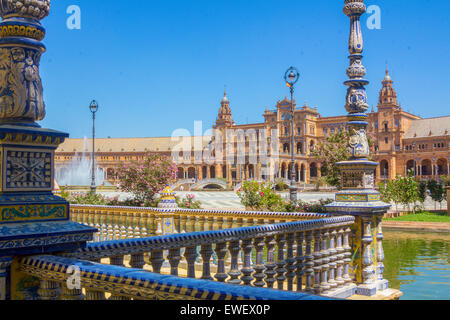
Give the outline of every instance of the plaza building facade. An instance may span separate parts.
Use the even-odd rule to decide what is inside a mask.
[[[115,173],[120,163],[141,159],[148,153],[156,153],[170,157],[177,163],[179,185],[214,180],[226,181],[228,187],[234,186],[245,180],[273,181],[278,178],[290,180],[291,166],[291,101],[286,98],[277,102],[275,109],[265,111],[263,115],[264,122],[244,125],[236,124],[233,119],[230,101],[225,93],[221,101],[218,115],[214,128],[221,133],[224,152],[213,161],[206,161],[204,154],[214,142],[215,137],[209,136],[198,137],[126,138],[116,138],[96,139],[96,163],[106,172],[106,180],[114,185],[117,183]],[[370,112],[368,133],[373,142],[372,159],[380,163],[376,173],[377,181],[393,179],[398,175],[405,175],[409,170],[413,170],[415,175],[421,178],[436,178],[450,173],[450,116],[425,119],[405,111],[399,104],[393,82],[387,69],[382,84],[377,109]],[[346,129],[348,121],[346,115],[335,117],[323,117],[318,110],[307,105],[298,108],[294,100],[295,179],[300,186],[312,184],[321,177],[321,161],[312,156],[312,152],[319,142],[327,136]],[[67,139],[57,150],[55,159],[57,168],[65,167],[76,157],[84,153],[87,158],[91,157],[91,139]],[[239,145],[243,156],[241,161],[226,162],[227,152],[233,151],[238,154]],[[269,160],[265,162],[251,156],[266,148]],[[260,132],[264,132],[265,138],[268,142],[267,146],[260,144]],[[226,135],[230,131],[242,136],[243,144],[239,144],[239,137]],[[184,151],[176,149],[183,143]],[[174,153],[181,155],[173,157]]]

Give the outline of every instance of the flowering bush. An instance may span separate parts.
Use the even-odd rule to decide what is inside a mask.
[[[246,208],[247,209],[252,210],[256,210],[261,207],[261,200],[262,198],[260,194],[260,185],[255,181],[245,181],[237,192],[238,197],[239,197],[241,202]]]
[[[261,184],[256,181],[245,181],[240,189],[237,193],[240,199],[242,204],[249,210],[259,210],[272,211],[281,205],[282,201],[281,197],[273,191],[273,185],[270,183],[261,183]]]
[[[100,205],[109,205],[112,200],[106,197],[96,193],[91,192],[85,193],[74,193],[66,192],[63,194],[61,194],[64,198],[72,204],[79,204]]]
[[[126,207],[157,207],[161,199],[157,198],[151,201],[147,201],[143,202],[133,198],[128,199],[124,200],[119,200],[119,196],[113,197],[107,197],[97,193],[88,192],[86,193],[75,193],[65,192],[60,195],[72,204],[89,205],[117,206]]]
[[[156,198],[151,201],[147,201],[143,202],[134,198],[130,198],[125,200],[120,201],[118,198],[110,199],[108,205],[113,206],[135,207],[147,207],[154,208],[158,207],[159,201],[160,203],[160,198]]]
[[[186,197],[181,200],[180,199],[179,197],[176,197],[177,203],[180,208],[195,209],[201,209],[201,202],[195,200],[195,195],[191,194],[187,194]]]
[[[167,185],[176,180],[177,172],[177,167],[172,163],[168,157],[152,154],[147,154],[143,160],[133,161],[130,163],[120,165],[118,171],[117,176],[120,182],[119,185],[119,189],[124,192],[129,192],[133,194],[137,203],[144,204],[148,204],[153,202],[156,194],[163,190]]]
[[[332,200],[321,200],[317,202],[311,203],[300,201],[293,203],[290,201],[283,201],[281,197],[273,191],[273,185],[270,183],[263,183],[261,184],[255,181],[245,181],[241,188],[237,193],[242,203],[246,208],[248,210],[266,211],[275,212],[300,212],[323,213],[327,213],[325,205],[334,201]]]
[[[312,213],[327,213],[326,207],[324,206],[333,202],[333,200],[329,199],[322,199],[317,202],[308,203],[301,200],[299,200],[296,202],[286,201],[288,202],[283,202],[283,208],[279,211],[288,212]]]

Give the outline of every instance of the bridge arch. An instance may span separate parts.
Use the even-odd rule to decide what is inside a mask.
[[[218,179],[205,179],[201,181],[200,181],[192,186],[192,189],[195,190],[226,190],[227,186],[227,184],[224,180]]]

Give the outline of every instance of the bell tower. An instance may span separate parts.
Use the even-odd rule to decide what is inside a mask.
[[[230,102],[227,96],[227,94],[225,90],[224,92],[224,96],[222,100],[221,101],[221,105],[216,123],[216,127],[223,127],[221,126],[229,127],[235,124],[232,118],[232,114],[230,106]]]
[[[393,87],[393,81],[389,74],[389,71],[386,67],[386,73],[385,77],[382,82],[382,88],[379,95],[379,104],[378,108],[387,108],[385,107],[397,108],[399,107],[397,98],[397,94],[394,88]]]

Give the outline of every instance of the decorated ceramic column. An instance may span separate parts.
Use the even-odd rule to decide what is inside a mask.
[[[374,189],[375,173],[378,163],[370,161],[370,150],[367,136],[368,118],[367,112],[369,108],[365,86],[370,82],[363,78],[366,74],[366,68],[362,65],[363,40],[360,19],[367,9],[363,0],[345,0],[344,12],[350,19],[349,53],[350,65],[346,72],[349,78],[344,84],[348,87],[345,106],[348,113],[348,130],[350,134],[349,149],[352,155],[350,160],[338,163],[341,173],[342,191],[337,193],[335,202],[327,206],[329,212],[342,215],[354,215],[357,219],[352,231],[352,272],[357,284],[357,293],[362,295],[371,296],[376,294],[378,290],[387,289],[388,284],[378,272],[382,271],[381,265],[377,268],[377,257],[383,258],[381,242],[377,247],[377,241],[382,239],[378,226],[390,205],[382,202],[380,193]]]
[[[173,234],[176,232],[174,220],[175,211],[178,207],[176,200],[175,194],[168,185],[160,194],[161,199],[157,207],[165,210],[160,217],[162,234]]]
[[[14,264],[20,255],[41,254],[77,249],[93,238],[94,229],[70,221],[68,202],[52,193],[54,186],[54,154],[57,147],[67,138],[68,134],[49,129],[41,128],[37,122],[43,120],[46,114],[43,98],[43,87],[39,72],[41,55],[47,50],[42,42],[45,36],[45,30],[39,21],[49,14],[50,0],[0,0],[0,15],[2,19],[0,26],[0,164],[1,172],[0,195],[0,257],[15,256],[10,269],[15,270]],[[13,272],[10,283],[12,299],[24,297],[25,293],[16,292],[16,287],[24,283],[20,275]]]

